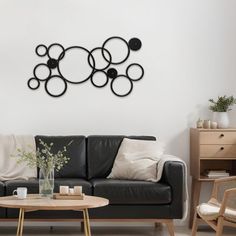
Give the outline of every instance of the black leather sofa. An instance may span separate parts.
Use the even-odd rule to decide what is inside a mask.
[[[182,218],[183,212],[183,197],[184,167],[181,162],[168,162],[165,164],[162,178],[160,182],[156,183],[141,181],[106,179],[111,170],[120,145],[124,136],[35,136],[36,146],[39,147],[39,139],[49,143],[54,142],[54,150],[62,149],[62,147],[66,145],[73,139],[73,143],[68,147],[67,155],[71,158],[69,162],[60,172],[55,172],[55,187],[54,192],[58,192],[60,185],[68,185],[72,187],[75,185],[82,185],[84,194],[104,197],[109,199],[110,205],[102,208],[92,209],[89,211],[91,219],[148,219],[152,220],[159,219],[177,219]],[[28,181],[20,180],[0,182],[0,196],[11,195],[14,189],[18,187],[28,187],[28,193],[38,193],[38,180],[34,179]],[[82,213],[73,211],[38,211],[36,212],[30,212],[26,213],[26,218],[37,219],[59,219],[64,218],[69,219],[82,218]],[[0,208],[0,218],[9,218],[10,219],[18,217],[18,211],[13,209],[6,209]],[[128,138],[147,140],[155,140],[155,137],[149,136],[131,136]]]

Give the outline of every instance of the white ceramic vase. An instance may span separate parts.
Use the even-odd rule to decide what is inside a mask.
[[[217,122],[218,128],[222,128],[222,129],[230,127],[229,126],[229,119],[228,112],[213,112],[213,121]]]

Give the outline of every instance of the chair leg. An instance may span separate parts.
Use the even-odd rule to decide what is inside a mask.
[[[198,226],[198,216],[197,212],[195,212],[193,221],[192,232],[192,236],[196,236],[196,234]]]
[[[223,217],[219,217],[217,223],[216,236],[222,236],[223,228],[223,224],[224,218]]]
[[[167,221],[166,222],[167,228],[170,236],[175,236],[174,227],[173,220],[169,220]]]

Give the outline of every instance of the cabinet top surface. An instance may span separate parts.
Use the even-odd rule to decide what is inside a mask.
[[[236,127],[231,127],[233,128],[221,129],[211,129],[197,128],[191,128],[191,130],[194,130],[200,132],[227,132],[234,131],[235,132],[236,131]]]

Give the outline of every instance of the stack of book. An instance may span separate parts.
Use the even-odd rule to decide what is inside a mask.
[[[206,170],[204,174],[206,176],[209,178],[217,178],[226,177],[230,176],[229,172],[228,172],[225,170]]]

